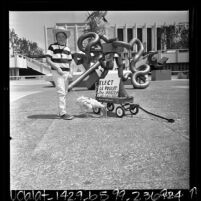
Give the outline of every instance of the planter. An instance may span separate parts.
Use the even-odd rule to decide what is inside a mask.
[[[152,81],[161,80],[171,80],[171,70],[153,70],[151,73],[151,79]]]

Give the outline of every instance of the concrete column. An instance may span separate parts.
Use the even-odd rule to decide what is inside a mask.
[[[76,23],[75,26],[75,51],[78,52],[77,42],[78,38],[78,28]]]
[[[44,34],[45,48],[45,52],[46,54],[48,48],[47,45],[48,47],[47,34],[47,28],[45,24],[44,27]]]
[[[153,50],[157,51],[157,24],[155,22],[155,49]]]
[[[114,38],[118,37],[117,36],[117,25],[115,23],[114,30]]]
[[[164,50],[166,51],[167,49],[167,44],[165,43],[163,48],[161,49]],[[167,39],[166,34],[166,30],[164,36],[165,40]],[[165,21],[163,26],[166,27],[166,24]],[[166,41],[166,42],[167,42],[168,41]]]
[[[127,26],[126,23],[123,29],[123,41],[126,42],[127,42]]]
[[[65,23],[65,28],[67,31],[68,27]],[[66,44],[67,43],[66,45],[68,46],[68,37],[67,40]]]
[[[16,70],[16,76],[19,76],[19,68],[14,69]]]
[[[133,27],[133,38],[137,38],[137,25],[136,23]],[[134,45],[134,51],[138,52],[137,51],[137,45]]]
[[[178,48],[175,53],[175,59],[176,61],[174,62],[178,63],[179,52]]]
[[[133,38],[137,38],[137,25],[136,23],[133,27]]]
[[[128,42],[127,31],[127,26],[126,23],[123,29],[123,40],[124,42]],[[128,50],[124,48],[124,54],[126,67],[127,69],[128,61]]]
[[[142,42],[144,47],[144,51],[147,52],[147,28],[146,23],[145,23],[142,29]]]
[[[152,50],[155,51],[157,50],[157,27],[155,22],[154,25],[152,27]]]

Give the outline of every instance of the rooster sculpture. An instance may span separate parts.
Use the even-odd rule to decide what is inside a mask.
[[[82,112],[83,113],[88,115],[87,111],[88,113],[91,110],[98,109],[98,108],[106,110],[106,106],[101,103],[98,101],[94,99],[87,97],[82,96],[78,98],[77,99],[76,101],[78,105],[79,105]]]

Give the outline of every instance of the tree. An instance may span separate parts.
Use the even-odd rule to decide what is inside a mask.
[[[13,55],[16,51],[17,52],[24,55],[39,55],[43,54],[43,50],[40,48],[36,42],[32,42],[28,40],[25,38],[19,38],[17,34],[16,34],[14,29],[9,29],[9,39],[11,46],[13,49]]]
[[[189,30],[187,26],[184,25],[186,24],[182,24],[180,25],[171,25],[167,26],[165,25],[161,27],[161,40],[162,48],[163,50],[168,49],[185,49],[189,48]]]
[[[9,41],[11,45],[12,51],[12,53],[13,55],[17,47],[17,42],[19,39],[18,40],[18,35],[16,34],[14,29],[9,29]]]
[[[88,12],[88,16],[85,21],[87,26],[86,27],[83,31],[85,33],[90,32],[94,32],[98,34],[103,35],[105,34],[105,25],[107,22],[106,18],[105,17],[107,13],[107,11],[90,11],[92,12]],[[85,46],[90,42],[92,38],[87,38],[87,39],[83,41],[83,46]]]
[[[39,48],[37,43],[35,42],[31,42],[29,43],[30,49],[30,54],[33,55],[39,55],[43,54],[43,52],[41,48]]]
[[[20,53],[25,54],[30,54],[29,49],[29,42],[24,38],[23,37],[21,43],[19,47]]]
[[[84,33],[89,32],[94,32],[98,34],[104,35],[105,33],[105,25],[107,22],[106,18],[105,17],[107,13],[107,11],[91,11],[93,12],[88,12],[89,15],[86,20],[87,24],[87,27],[84,31]]]

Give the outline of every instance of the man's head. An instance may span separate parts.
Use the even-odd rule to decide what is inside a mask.
[[[65,45],[66,43],[67,38],[71,37],[70,36],[70,31],[68,31],[64,28],[62,27],[57,28],[59,27],[55,28],[54,27],[53,32],[54,36],[57,42],[62,45]]]
[[[55,35],[56,39],[56,40],[59,44],[64,45],[66,44],[67,36],[64,32],[59,32]]]

